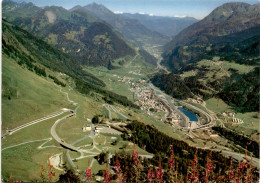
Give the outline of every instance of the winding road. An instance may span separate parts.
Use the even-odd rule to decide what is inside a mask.
[[[116,113],[117,113],[123,117],[123,118],[128,119],[128,117],[123,114],[114,107],[111,105],[107,104],[103,104],[103,105],[109,113],[109,119],[112,120],[112,117],[110,108]]]
[[[207,109],[207,112],[195,106],[183,101],[173,98],[169,96],[159,89],[152,84],[150,83],[149,85],[151,89],[155,91],[156,96],[162,100],[169,106],[170,106],[171,110],[177,112],[182,119],[183,121],[184,119],[185,124],[188,124],[190,120],[189,119],[187,116],[177,109],[177,107],[170,101],[173,100],[174,100],[178,102],[183,105],[187,106],[199,112],[204,115],[207,119],[207,124],[198,126],[198,127],[189,128],[185,127],[180,127],[183,129],[196,130],[196,129],[209,128],[213,126],[214,126],[215,123],[214,123],[217,118],[216,117],[213,113],[210,113]]]
[[[9,130],[5,133],[3,134],[1,138],[6,137],[4,136],[10,135],[18,131],[19,130],[20,130],[27,127],[38,123],[44,121],[58,116],[66,112],[68,112],[71,110],[69,109],[64,108],[61,110],[56,112],[42,118],[38,119],[35,120],[19,126],[11,130]]]
[[[251,160],[253,166],[257,167],[258,169],[260,166],[260,159],[252,157],[252,158],[248,156],[246,157],[245,154],[243,154],[231,151],[223,150],[211,149],[214,151],[220,152],[224,155],[232,157],[237,160],[240,161],[246,158],[247,158],[247,159],[250,163]]]

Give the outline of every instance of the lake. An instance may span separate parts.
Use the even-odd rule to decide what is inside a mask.
[[[185,114],[190,120],[190,121],[194,122],[198,122],[198,118],[197,118],[196,114],[193,113],[182,108],[178,108],[181,112]]]

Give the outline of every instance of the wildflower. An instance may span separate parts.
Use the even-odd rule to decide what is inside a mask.
[[[110,176],[108,168],[108,159],[107,162],[107,167],[105,171],[104,169],[104,181],[105,183],[109,183],[110,181]]]
[[[48,158],[48,166],[49,168],[48,173],[48,177],[50,181],[52,181],[52,177],[55,176],[54,168],[52,164],[51,166],[49,155]],[[43,165],[42,166],[43,168]]]
[[[230,160],[230,165],[228,169],[230,169],[226,172],[227,176],[226,175],[225,180],[228,180],[230,183],[233,179],[234,181],[235,176],[235,172],[232,167],[232,156]]]
[[[9,182],[13,182],[12,173],[11,173],[9,178]]]
[[[196,151],[194,157],[194,158],[191,162],[191,167],[190,165],[191,171],[190,169],[189,176],[190,174],[189,178],[192,182],[196,181],[199,182],[199,176],[198,165],[197,150]]]
[[[86,181],[88,182],[92,180],[92,175],[90,167],[88,170],[87,168],[85,172],[86,174]]]
[[[118,160],[118,155],[116,152],[116,162],[114,167],[116,175],[116,181],[119,182],[123,182],[124,176],[121,169],[121,166]]]
[[[88,170],[87,168],[85,172],[86,174],[86,181],[89,182],[92,180],[92,174],[90,166],[90,162],[88,160]]]
[[[170,170],[174,170],[173,171],[175,170],[175,165],[174,156],[174,152],[172,148],[171,156],[169,160],[169,166]]]
[[[174,156],[173,145],[171,149],[171,154],[170,158],[168,162],[169,169],[168,173],[169,177],[169,181],[172,182],[177,182],[177,168],[175,163]]]
[[[135,182],[138,182],[139,181],[140,173],[140,163],[139,159],[138,152],[136,149],[135,144],[134,145],[133,151],[132,155],[133,161],[135,172],[136,177],[135,178]]]
[[[148,182],[151,182],[149,183],[153,182],[154,174],[152,166],[148,169],[147,178]]]
[[[42,162],[41,166],[42,170],[41,171],[41,175],[40,176],[43,182],[45,181],[45,170]]]
[[[161,163],[161,159],[159,156],[159,164],[157,169],[156,170],[156,182],[162,182],[163,178],[163,173]]]
[[[213,173],[213,164],[211,160],[212,158],[212,152],[211,150],[209,157],[207,158],[206,171],[204,174],[205,176],[205,182],[208,182],[210,177],[210,174]]]
[[[134,166],[135,164],[138,168],[139,166],[139,159],[138,152],[135,147],[135,146],[134,144],[134,149],[132,154]]]

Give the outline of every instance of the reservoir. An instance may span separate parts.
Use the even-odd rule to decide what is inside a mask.
[[[194,122],[198,122],[198,118],[197,118],[196,114],[195,114],[180,107],[181,108],[178,108],[181,112],[185,114],[190,120],[190,121]]]

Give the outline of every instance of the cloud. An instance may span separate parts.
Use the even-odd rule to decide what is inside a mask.
[[[174,15],[173,17],[180,18],[184,18],[188,16],[184,15]]]
[[[123,12],[121,11],[116,11],[113,13],[118,14],[123,14]]]

